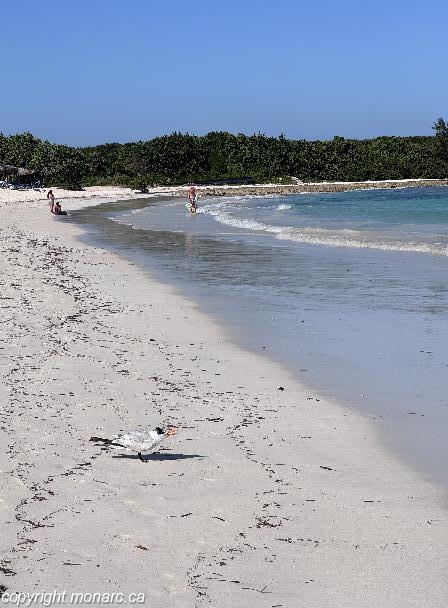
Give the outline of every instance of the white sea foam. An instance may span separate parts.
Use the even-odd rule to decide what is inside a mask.
[[[198,214],[205,214],[221,224],[228,226],[235,229],[263,234],[267,233],[280,240],[335,247],[360,248],[393,251],[414,252],[444,256],[448,256],[448,247],[445,238],[445,234],[434,234],[429,239],[417,233],[409,232],[405,235],[395,235],[371,230],[331,229],[322,227],[277,225],[262,221],[259,217],[251,219],[249,213],[255,212],[259,216],[258,207],[252,210],[243,204],[248,196],[208,199],[206,204],[201,205],[198,210]],[[148,211],[147,208],[132,211],[119,217],[109,217],[113,220],[134,227],[134,219],[138,213]],[[281,203],[274,207],[270,207],[271,211],[285,211],[293,208],[290,204]],[[169,228],[175,232],[183,230],[178,226]]]
[[[213,216],[215,220],[223,224],[236,228],[264,233],[270,233],[278,239],[297,242],[335,247],[358,248],[364,248],[382,250],[425,253],[427,254],[448,256],[448,245],[440,242],[431,243],[414,241],[400,240],[387,235],[382,235],[367,231],[360,231],[348,229],[330,230],[325,228],[305,227],[277,226],[254,220],[235,217],[225,208],[229,209],[229,201],[203,207],[202,212]]]
[[[364,248],[391,251],[415,252],[436,255],[448,256],[448,246],[436,243],[428,243],[412,241],[403,241],[395,240],[390,237],[383,237],[375,238],[374,234],[347,230],[331,231],[319,228],[307,228],[299,229],[295,228],[285,229],[282,233],[275,235],[280,239],[306,243],[323,245],[335,247],[360,248]]]

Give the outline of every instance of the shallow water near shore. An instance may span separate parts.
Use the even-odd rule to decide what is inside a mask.
[[[319,409],[319,395],[326,394],[372,418],[372,427],[385,444],[430,479],[448,488],[446,431],[448,427],[448,331],[446,321],[448,294],[446,279],[448,269],[446,208],[447,190],[425,189],[425,203],[417,191],[339,193],[335,195],[309,195],[200,201],[200,213],[190,217],[180,199],[152,199],[105,204],[75,212],[71,219],[85,227],[87,241],[109,248],[148,268],[157,278],[172,283],[225,326],[236,343],[286,364],[309,390],[309,394]],[[390,206],[385,218],[382,214],[386,206]]]

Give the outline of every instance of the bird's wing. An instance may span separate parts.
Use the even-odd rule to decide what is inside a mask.
[[[154,447],[159,444],[164,437],[164,435],[159,435],[156,430],[142,429],[137,430],[122,434],[114,435],[112,439],[114,446],[127,448],[128,450],[142,451],[150,450]]]

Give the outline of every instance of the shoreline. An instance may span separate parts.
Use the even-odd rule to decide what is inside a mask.
[[[8,450],[1,456],[2,524],[2,568],[17,573],[8,577],[0,568],[0,582],[12,590],[145,591],[147,605],[174,606],[227,605],[296,607],[298,597],[306,605],[375,606],[402,607],[404,595],[408,606],[442,608],[446,598],[445,496],[381,447],[375,435],[375,423],[313,394],[279,364],[234,346],[220,328],[186,299],[118,255],[79,243],[80,228],[49,216],[45,202],[10,213],[0,205],[4,294],[3,307],[4,354],[8,363],[2,371],[2,385],[7,406],[0,434]],[[159,453],[166,458],[143,465],[132,458],[115,458],[88,443],[88,436],[162,422],[179,425],[179,435]],[[67,210],[84,202],[67,202]]]
[[[422,179],[387,180],[354,182],[315,182],[291,184],[269,184],[210,186],[202,185],[195,186],[199,196],[255,196],[345,192],[369,189],[395,189],[419,187],[448,187],[448,179]],[[164,186],[148,188],[148,193],[142,193],[126,187],[97,186],[87,187],[81,191],[64,190],[56,187],[52,187],[56,200],[68,200],[73,205],[74,201],[96,201],[100,199],[108,199],[112,200],[146,198],[156,196],[172,196],[187,197],[189,185],[168,187]],[[0,189],[0,206],[6,206],[27,203],[35,205],[47,200],[46,193],[51,187],[35,190],[18,190]]]
[[[84,232],[82,242],[106,249],[134,262],[156,280],[168,285],[175,285],[177,293],[193,301],[200,311],[215,321],[234,344],[243,349],[259,353],[290,370],[311,393],[324,394],[350,410],[383,420],[376,430],[381,444],[414,470],[447,492],[448,484],[444,463],[448,454],[442,430],[448,418],[444,415],[443,368],[437,376],[437,365],[420,361],[422,349],[436,353],[441,363],[445,360],[444,327],[434,318],[430,321],[423,312],[401,316],[391,310],[385,315],[379,311],[373,289],[369,297],[368,312],[361,313],[363,302],[355,314],[347,308],[343,293],[334,288],[332,298],[340,303],[332,312],[328,301],[320,311],[322,294],[315,301],[311,290],[300,308],[301,295],[291,286],[285,290],[280,282],[272,292],[272,279],[264,279],[274,274],[280,277],[286,268],[318,270],[322,284],[330,271],[330,279],[334,279],[335,264],[352,269],[351,277],[368,276],[373,265],[381,267],[381,310],[391,296],[387,276],[398,282],[404,261],[413,268],[413,280],[424,290],[425,280],[431,276],[435,284],[443,284],[443,271],[435,278],[432,257],[413,252],[354,250],[350,248],[336,249],[330,246],[301,245],[298,257],[283,247],[280,256],[276,247],[264,246],[258,240],[255,248],[240,235],[230,246],[213,233],[213,227],[201,216],[198,237],[179,199],[162,197],[142,202],[128,201],[100,205],[87,211],[75,212],[72,218]],[[136,215],[148,204],[155,232],[146,230]],[[348,281],[343,274],[343,282],[354,298],[359,297],[357,280]],[[406,357],[399,347],[403,323],[407,323]],[[412,308],[428,305],[428,299],[419,292]],[[370,328],[381,326],[386,333],[380,343]],[[338,344],[344,344],[344,361],[346,368],[342,371]],[[422,397],[422,386],[431,386],[431,396]],[[246,278],[240,274],[243,267],[243,274],[251,277],[249,290],[244,289]],[[432,338],[423,330],[428,322],[432,330]],[[389,373],[387,361],[394,365],[394,374]],[[228,298],[227,287],[232,284],[232,297]],[[419,411],[423,416],[410,416],[410,411]],[[174,219],[176,205],[181,215]],[[397,303],[394,296],[391,304],[394,310]],[[301,318],[300,332],[296,325]],[[207,235],[213,235],[208,245]],[[251,258],[259,262],[252,265]]]

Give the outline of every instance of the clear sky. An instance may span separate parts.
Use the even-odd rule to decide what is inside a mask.
[[[430,134],[432,122],[440,115],[448,117],[447,36],[448,0],[164,0],[24,0],[1,2],[0,54],[2,61],[0,97],[0,130],[6,134],[27,131],[54,142],[81,145],[144,139],[177,131],[201,134],[214,130],[248,133],[260,132],[277,136],[283,132],[288,138],[327,139],[337,135],[360,138],[382,135]]]

